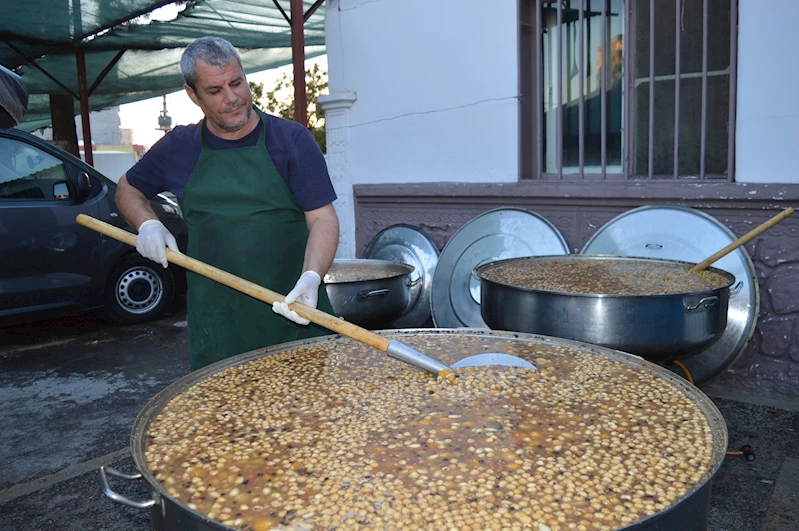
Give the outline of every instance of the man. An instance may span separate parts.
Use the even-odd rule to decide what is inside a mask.
[[[179,126],[159,140],[143,158],[120,179],[116,197],[118,207],[129,224],[138,229],[137,251],[166,267],[165,247],[178,251],[174,236],[158,221],[147,200],[165,189],[179,197],[189,233],[188,255],[280,293],[287,293],[285,303],[276,303],[271,310],[264,303],[204,277],[188,272],[188,322],[192,370],[240,353],[275,344],[327,334],[327,330],[302,318],[287,306],[295,301],[333,313],[321,282],[334,257],[338,241],[339,224],[332,202],[336,198],[322,154],[308,130],[297,123],[267,115],[255,108],[238,52],[228,41],[214,37],[202,37],[185,48],[181,61],[185,92],[203,111],[205,120],[190,126]]]

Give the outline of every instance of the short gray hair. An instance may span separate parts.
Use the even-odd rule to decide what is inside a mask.
[[[243,70],[240,55],[230,42],[218,37],[206,36],[197,39],[185,48],[181,58],[180,65],[183,77],[186,84],[194,90],[196,90],[196,65],[197,61],[202,61],[214,66],[220,67],[225,66],[235,59]]]

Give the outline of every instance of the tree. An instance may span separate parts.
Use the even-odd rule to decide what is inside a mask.
[[[308,110],[308,128],[323,153],[326,153],[325,112],[318,103],[318,97],[327,93],[328,85],[328,78],[327,71],[321,69],[317,63],[305,71],[306,83],[306,94]],[[262,83],[249,82],[254,101],[258,106],[288,120],[294,120],[294,95],[293,74],[284,73],[276,82],[274,88],[266,92]]]

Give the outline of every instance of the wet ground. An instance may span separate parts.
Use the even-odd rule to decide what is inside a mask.
[[[130,450],[130,433],[134,420],[154,395],[189,371],[187,334],[184,311],[179,311],[151,324],[125,327],[108,322],[100,314],[50,321],[0,330],[0,529],[5,531],[28,530],[110,530],[143,531],[152,529],[147,510],[131,508],[111,501],[100,490],[97,469],[105,464],[131,473],[135,471]],[[712,531],[783,531],[799,529],[799,414],[789,405],[784,409],[710,396],[727,419],[731,450],[749,443],[758,456],[751,463],[740,457],[727,457],[713,482],[708,529]],[[141,500],[148,498],[144,483],[114,479],[111,487],[130,498]]]

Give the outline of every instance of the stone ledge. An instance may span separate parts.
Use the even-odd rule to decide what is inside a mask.
[[[401,197],[405,201],[415,202],[427,198],[439,199],[443,197],[456,201],[471,200],[478,198],[487,203],[493,203],[511,198],[521,201],[529,199],[549,203],[573,203],[607,205],[606,200],[624,201],[633,200],[639,204],[654,200],[687,202],[744,201],[751,207],[755,203],[762,208],[782,208],[784,203],[799,201],[799,184],[716,183],[646,182],[637,181],[625,182],[576,182],[523,181],[509,183],[440,183],[362,184],[353,186],[354,195],[365,200],[382,202]]]

